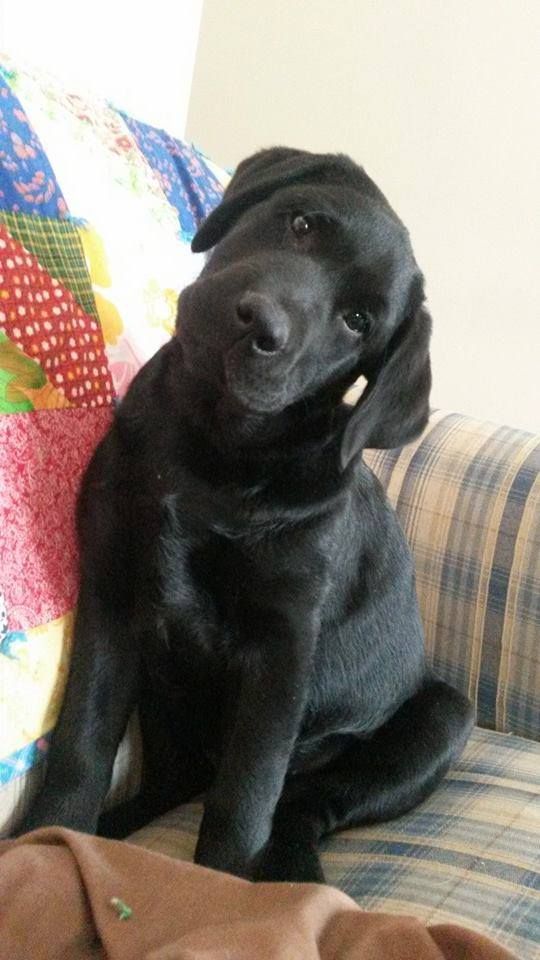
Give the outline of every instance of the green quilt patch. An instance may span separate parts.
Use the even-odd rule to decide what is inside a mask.
[[[99,320],[83,248],[77,227],[67,220],[60,220],[0,210],[0,222],[4,222],[11,235],[31,253],[35,256],[48,272],[70,290],[87,315]]]

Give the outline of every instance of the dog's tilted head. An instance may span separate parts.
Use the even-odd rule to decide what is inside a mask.
[[[363,446],[395,447],[417,436],[427,421],[430,383],[429,353],[430,319],[423,305],[423,280],[413,255],[407,231],[375,184],[360,167],[344,155],[321,155],[285,148],[273,148],[257,153],[240,164],[221,202],[200,228],[191,246],[197,252],[213,249],[199,278],[181,293],[178,332],[187,365],[225,397],[249,411],[272,415],[309,397],[342,394],[361,373],[369,382],[345,429],[341,448],[344,466]]]

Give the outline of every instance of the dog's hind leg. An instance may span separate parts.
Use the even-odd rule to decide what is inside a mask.
[[[258,866],[256,878],[260,880],[278,880],[322,882],[324,878],[317,855],[317,845],[325,835],[351,826],[388,820],[406,813],[430,794],[462,751],[473,724],[473,712],[470,702],[456,690],[441,681],[434,679],[429,681],[368,739],[352,738],[345,750],[326,766],[318,770],[294,776],[287,781],[275,815],[271,838]]]

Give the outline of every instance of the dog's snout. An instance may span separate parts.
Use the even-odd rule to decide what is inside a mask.
[[[239,325],[250,333],[252,348],[256,353],[269,354],[274,354],[282,350],[286,345],[289,334],[289,322],[285,310],[273,299],[263,294],[248,292],[242,296],[237,305],[236,312]]]

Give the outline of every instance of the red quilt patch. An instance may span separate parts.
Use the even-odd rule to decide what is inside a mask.
[[[78,563],[75,533],[75,505],[81,477],[94,449],[110,424],[111,410],[68,410],[38,411],[0,417],[0,588],[5,596],[9,630],[22,630],[49,622],[74,607],[78,587]]]
[[[4,225],[0,224],[0,329],[29,356],[39,362],[52,385],[64,394],[71,404],[78,407],[95,408],[111,405],[114,395],[114,389],[106,355],[102,332],[95,318],[86,314],[71,292],[47,272],[37,259],[15,240]]]

